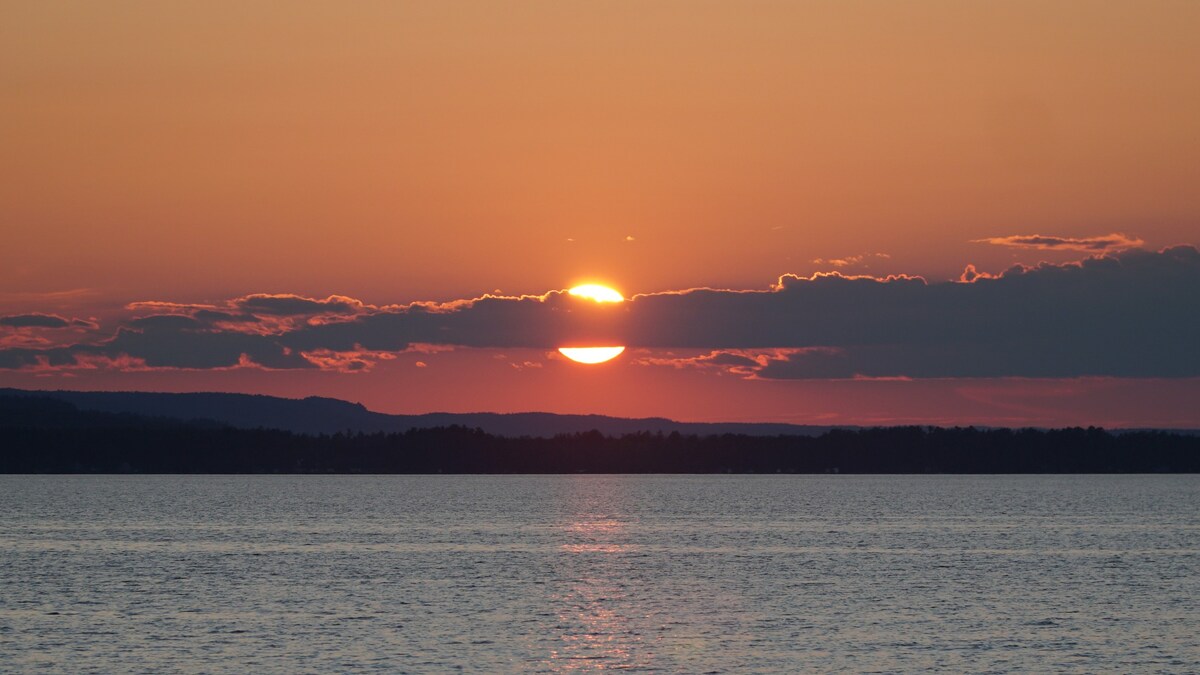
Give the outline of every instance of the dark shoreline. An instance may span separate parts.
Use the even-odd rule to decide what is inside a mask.
[[[214,423],[80,410],[67,403],[45,399],[0,397],[0,474],[723,474],[1047,474],[1200,473],[1200,437],[1163,431],[1132,431],[1113,433],[1096,427],[1046,430],[918,427],[914,426],[834,430],[815,436],[686,435],[643,432],[609,436],[596,431],[541,437],[507,437],[459,426],[411,430],[399,433],[345,433],[312,435],[272,429],[238,429]]]

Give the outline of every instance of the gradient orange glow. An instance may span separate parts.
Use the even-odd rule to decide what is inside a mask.
[[[109,302],[151,294],[189,302],[269,290],[317,296],[340,293],[377,303],[474,297],[483,292],[537,293],[579,273],[622,280],[628,289],[755,286],[765,276],[829,269],[817,260],[863,259],[853,268],[951,278],[969,261],[989,270],[1036,259],[971,241],[1037,231],[1076,236],[1130,230],[1155,248],[1193,240],[1200,217],[1200,72],[1200,3],[1147,1],[1090,3],[1027,0],[993,3],[922,0],[901,3],[555,2],[298,3],[283,13],[272,3],[165,2],[7,2],[0,25],[0,97],[4,112],[4,151],[0,153],[0,203],[5,242],[0,248],[0,288],[6,293],[58,293],[86,288]]]
[[[32,313],[62,315],[64,327],[11,327],[0,333],[0,345],[16,350],[136,335],[127,323],[192,306],[242,316],[224,300],[262,295],[361,299],[330,316],[263,314],[252,322],[223,324],[227,332],[267,332],[285,325],[336,324],[363,310],[420,303],[431,311],[490,295],[564,307],[563,314],[625,313],[647,294],[686,289],[759,289],[785,274],[918,275],[933,281],[999,274],[1015,266],[1060,263],[1128,245],[1154,250],[1196,240],[1200,215],[1200,46],[1200,2],[1142,0],[1084,3],[1066,0],[733,3],[714,0],[571,2],[535,0],[388,3],[262,3],[63,0],[6,4],[0,22],[0,233],[0,316]],[[213,390],[345,398],[390,412],[539,410],[700,419],[1058,424],[1197,425],[1197,380],[1088,380],[1060,385],[1013,380],[890,382],[763,381],[737,374],[738,353],[653,353],[620,335],[573,342],[565,331],[531,348],[499,339],[504,348],[406,348],[366,369],[354,354],[375,349],[349,340],[340,352],[308,352],[314,371],[275,370],[262,365],[213,370],[2,370],[0,387]],[[582,282],[562,298],[563,279]]]

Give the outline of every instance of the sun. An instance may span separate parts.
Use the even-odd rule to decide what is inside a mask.
[[[595,284],[583,284],[569,289],[568,293],[573,296],[591,299],[597,302],[623,302],[624,298],[618,291],[606,286]]]
[[[559,348],[558,351],[571,360],[583,364],[596,364],[608,361],[619,355],[625,350],[625,346],[614,346],[612,347],[595,347],[573,348],[567,347]]]
[[[607,362],[618,356],[625,350],[625,346],[604,346],[600,347],[561,347],[558,351],[569,359],[578,363],[591,365]],[[609,287],[597,284],[583,284],[569,289],[568,293],[572,296],[592,300],[598,303],[619,303],[624,301],[624,297],[617,291]]]

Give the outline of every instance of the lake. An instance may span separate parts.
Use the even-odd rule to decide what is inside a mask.
[[[1200,672],[1200,477],[1192,475],[1084,476],[0,476],[0,672],[559,672],[610,669],[674,672],[868,672],[931,669],[978,672]]]

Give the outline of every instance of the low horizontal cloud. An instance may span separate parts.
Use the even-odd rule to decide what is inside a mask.
[[[77,318],[69,319],[53,314],[32,313],[28,314],[11,315],[0,317],[0,327],[15,328],[48,328],[52,329],[63,328],[93,329],[99,327],[93,321]]]
[[[1092,253],[1129,249],[1143,246],[1145,241],[1120,233],[1114,233],[1109,235],[1080,238],[1039,235],[1017,235],[973,240],[973,243],[985,243],[1004,246],[1040,250],[1082,251]]]
[[[57,315],[43,314],[36,314],[31,314],[13,315],[0,317],[0,326],[15,328],[63,328],[71,325],[71,321]]]
[[[196,311],[191,315],[194,319],[211,324],[223,323],[230,324],[253,324],[262,323],[263,320],[257,316],[245,312],[237,313],[207,309],[201,309]]]
[[[918,276],[849,276],[837,272],[783,276],[772,286],[759,290],[695,289],[638,295],[623,303],[596,303],[555,290],[539,296],[487,296],[449,302],[377,307],[341,295],[320,299],[289,295],[251,295],[203,307],[140,302],[129,311],[152,313],[126,318],[111,336],[84,343],[14,346],[0,350],[0,368],[66,369],[105,362],[138,364],[138,368],[223,368],[322,369],[358,373],[396,353],[458,347],[547,349],[568,345],[623,345],[649,351],[633,361],[650,366],[709,369],[762,379],[924,378],[933,377],[1177,377],[1200,376],[1200,251],[1189,245],[1154,252],[1135,249],[1091,257],[1075,263],[1015,267],[993,274],[969,267],[958,281],[930,283]]]
[[[763,369],[769,366],[771,362],[786,359],[796,352],[806,351],[803,349],[786,349],[756,350],[727,349],[723,350],[712,350],[698,355],[680,356],[672,353],[648,355],[634,360],[638,365],[653,366],[667,366],[679,369],[690,369],[713,370],[746,376],[753,376]],[[815,350],[822,350],[825,348],[807,348]]]
[[[829,259],[823,258],[817,258],[812,260],[813,264],[831,266],[837,268],[841,268],[862,265],[870,259],[891,259],[890,255],[886,253],[868,253]]]
[[[334,295],[321,300],[314,299],[292,294],[251,294],[232,301],[234,306],[246,313],[262,315],[292,316],[329,314],[338,315],[352,315],[363,311],[369,307],[355,298]]]

